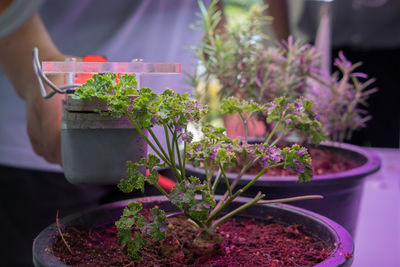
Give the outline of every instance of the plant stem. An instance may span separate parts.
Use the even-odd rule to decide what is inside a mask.
[[[169,159],[171,163],[171,165],[174,165],[175,163],[173,159],[173,149],[172,151],[169,138],[169,134],[167,125],[163,125],[164,129],[165,138],[166,140],[167,146],[169,157]],[[170,166],[172,171],[173,171],[176,178],[178,182],[180,182],[180,178],[177,172],[174,168],[175,167]]]
[[[169,127],[167,125],[163,125],[164,127],[165,136],[168,150],[170,157],[169,155],[170,162],[169,166],[173,172],[178,182],[181,182],[182,180],[181,175],[177,170],[175,164],[174,152],[174,148],[173,147],[171,148],[169,136],[169,130],[171,131]],[[173,145],[174,147],[174,144]]]
[[[207,222],[210,222],[217,217],[220,213],[222,211],[236,198],[249,188],[254,182],[256,182],[267,169],[268,168],[263,168],[253,179],[242,188],[235,193],[225,201],[223,202],[221,202],[221,201],[217,204],[222,203],[218,208],[216,207],[210,214],[208,220],[207,218]]]
[[[265,142],[265,143],[267,146],[269,142],[273,136],[281,122],[281,120],[279,120],[275,125],[273,129],[267,138]]]
[[[182,177],[181,168],[182,170],[182,164],[180,160],[180,157],[178,144],[178,140],[176,128],[175,129],[173,132],[170,128],[172,135],[172,148],[173,160],[174,164],[176,163],[175,152],[175,147],[177,147],[177,152],[179,168],[179,174],[181,178],[182,182],[183,181],[185,177]],[[175,164],[174,166],[176,166]]]
[[[232,197],[232,194],[231,187],[225,173],[223,166],[220,164],[219,163],[220,170],[223,176],[227,187],[227,191],[228,191],[230,197]]]
[[[148,138],[141,128],[140,127],[132,117],[128,114],[126,114],[127,117],[135,128],[139,133],[141,136],[146,142],[154,151],[163,161],[169,165],[168,162],[169,162],[165,156],[161,154],[161,153]],[[150,133],[150,129],[148,129],[149,131]]]
[[[206,175],[206,179],[208,183],[209,181],[209,172],[208,168],[207,159],[206,159],[203,161],[205,173]],[[208,186],[210,190],[210,185],[208,185]]]
[[[171,200],[168,193],[159,185],[157,184],[159,183],[155,183],[154,186],[167,198],[170,202]]]
[[[232,183],[231,186],[231,190],[233,190],[238,182],[246,171],[260,158],[256,157],[243,167]],[[229,192],[227,191],[219,201],[217,205],[216,206],[213,211],[214,211],[219,208],[228,196]]]
[[[158,140],[158,139],[155,135],[151,128],[149,128],[148,131],[157,145],[159,149],[164,156],[166,156],[164,157],[168,159],[168,155],[165,151],[163,147]],[[169,162],[171,163],[170,160]]]
[[[286,198],[276,199],[268,200],[264,200],[257,203],[261,205],[275,203],[283,203],[295,201],[313,199],[321,199],[324,197],[321,195],[304,195],[306,196],[301,196]]]
[[[210,228],[213,230],[211,231],[215,231],[216,227],[217,227],[228,219],[240,212],[248,208],[249,207],[254,205],[264,197],[265,195],[260,192],[258,192],[258,193],[254,198],[252,201],[246,203],[234,210],[230,212],[224,216],[214,222]]]
[[[169,134],[168,130],[167,125],[163,125],[165,137],[167,145],[168,153],[170,157],[171,160],[171,155],[174,153],[171,150],[170,142],[169,138]]]
[[[219,170],[215,179],[214,178],[214,182],[213,184],[211,193],[214,195],[215,193],[215,191],[219,182],[220,178],[222,174],[221,169],[219,169]]]
[[[178,159],[180,171],[182,180],[186,179],[185,178],[185,164],[182,160],[179,149],[178,138],[180,137],[177,137],[176,140],[175,145],[176,147],[176,151]]]
[[[183,178],[185,179],[186,177],[185,169],[186,161],[186,149],[187,151],[186,141],[183,141],[184,146],[183,153],[183,169],[181,171],[183,172],[181,173]]]
[[[210,176],[208,182],[209,190],[210,190],[213,188],[211,187],[213,175],[215,171],[216,166],[217,165],[213,163],[210,167],[210,173],[209,171]]]
[[[287,135],[288,131],[286,130],[287,131],[283,131],[281,135],[280,133],[280,136],[272,142],[270,146],[274,146],[275,144],[281,140],[281,138]]]
[[[208,219],[207,220],[208,224],[210,222],[218,216],[220,212],[224,210],[233,200],[239,196],[255,183],[262,175],[267,169],[276,167],[281,166],[285,163],[277,163],[279,164],[272,165],[267,168],[263,168],[253,179],[242,188],[235,193],[225,201],[221,201],[225,195],[223,196],[217,205],[214,209],[210,214]]]

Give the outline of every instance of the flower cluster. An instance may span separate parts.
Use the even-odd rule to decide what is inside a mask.
[[[189,94],[178,94],[169,89],[164,90],[160,95],[156,94],[149,88],[142,88],[137,91],[138,97],[133,100],[132,105],[132,110],[135,120],[144,128],[150,128],[156,125],[167,125],[174,128],[180,134],[189,122],[198,122],[205,114],[206,110],[197,102],[189,98]]]
[[[265,114],[267,123],[281,124],[283,122],[283,127],[276,129],[281,132],[279,139],[287,135],[294,129],[300,134],[304,136],[308,136],[312,143],[319,143],[326,139],[326,134],[321,129],[322,125],[317,119],[317,114],[315,111],[315,105],[312,100],[307,100],[302,97],[297,99],[293,102],[289,102],[286,97],[280,97],[266,105],[266,110]]]

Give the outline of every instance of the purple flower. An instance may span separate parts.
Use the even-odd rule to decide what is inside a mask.
[[[189,132],[185,132],[182,136],[182,140],[185,142],[190,143],[193,139],[193,134]]]
[[[213,153],[212,151],[211,157],[212,159],[216,159],[216,155],[220,147],[216,146],[218,147],[214,147],[213,149]]]
[[[299,161],[295,161],[294,164],[294,171],[296,171],[298,173],[304,173],[305,169],[304,165]]]
[[[303,103],[301,102],[295,102],[294,104],[296,109],[302,109],[303,107]]]
[[[270,157],[274,162],[274,164],[278,163],[280,161],[280,157],[276,154],[272,154]]]
[[[297,151],[296,150],[296,154],[300,156],[306,155],[304,154],[306,153],[304,149],[302,149]]]
[[[277,104],[273,103],[269,105],[268,105],[266,109],[267,109],[268,111],[273,109],[277,106],[275,105]]]
[[[161,224],[159,229],[160,229],[161,232],[166,232],[166,229],[165,224]]]
[[[268,156],[266,156],[261,160],[263,160],[263,164],[264,168],[268,168],[269,164],[268,163],[268,158],[269,160]]]
[[[268,147],[267,149],[267,153],[270,155],[267,155],[268,158],[274,162],[274,164],[275,164],[281,161],[281,154],[279,150],[275,148],[271,147]]]

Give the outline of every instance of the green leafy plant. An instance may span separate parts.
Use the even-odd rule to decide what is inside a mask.
[[[198,46],[193,49],[201,64],[201,68],[190,78],[195,88],[200,84],[210,80],[217,79],[223,88],[219,92],[221,100],[231,96],[253,101],[261,104],[272,101],[277,97],[285,97],[290,101],[303,97],[313,100],[324,130],[330,139],[336,141],[342,141],[350,138],[353,131],[365,126],[370,117],[364,108],[367,104],[366,100],[376,89],[368,89],[374,80],[363,73],[355,72],[361,63],[352,64],[341,52],[334,64],[339,70],[331,75],[322,71],[320,57],[315,48],[309,44],[302,44],[290,37],[287,41],[265,47],[264,42],[265,37],[263,30],[270,20],[264,13],[266,7],[253,6],[247,14],[248,17],[239,24],[227,25],[222,31],[220,24],[222,13],[216,7],[216,0],[207,9],[200,1],[201,13],[199,22],[195,24],[196,28],[200,28],[204,34]],[[265,113],[261,113],[259,119],[265,123],[267,135],[271,132],[273,127],[267,122]],[[207,95],[207,91],[202,93],[202,98]]]
[[[214,127],[208,124],[201,125],[201,121],[207,114],[207,108],[201,105],[186,94],[179,94],[167,89],[158,95],[148,88],[136,89],[135,77],[131,75],[122,76],[119,83],[115,82],[116,76],[111,74],[95,75],[89,82],[76,90],[75,97],[84,99],[94,97],[104,100],[110,105],[110,112],[102,112],[115,117],[126,116],[141,136],[155,152],[137,162],[127,162],[127,176],[117,185],[123,192],[144,191],[146,183],[156,187],[169,201],[179,209],[198,230],[200,243],[208,242],[213,243],[218,242],[223,238],[216,234],[216,228],[225,221],[250,206],[276,202],[285,202],[299,199],[316,198],[321,196],[305,196],[286,199],[264,200],[264,194],[258,193],[251,201],[224,215],[225,208],[253,185],[267,169],[280,166],[298,173],[299,182],[308,181],[311,177],[311,159],[306,149],[296,144],[289,147],[276,148],[272,135],[262,144],[249,144],[245,141],[236,139],[232,140],[225,135],[225,129]],[[230,97],[224,105],[224,110],[229,113],[240,112],[250,113],[265,112],[269,120],[277,128],[290,129],[295,128],[316,141],[322,139],[320,124],[316,122],[311,101],[299,99],[292,103],[285,98],[279,98],[270,103],[263,105],[252,102],[245,102]],[[160,242],[165,238],[166,226],[166,217],[163,211],[155,208],[150,211],[151,215],[149,219],[141,214],[142,207],[140,203],[133,202],[126,207],[120,219],[116,224],[120,244],[132,259],[139,259],[141,249],[149,240]],[[171,169],[175,176],[177,183],[171,192],[166,192],[158,183],[158,168],[166,165]],[[235,191],[237,183],[245,172],[258,161],[263,169],[247,184]],[[185,165],[188,161],[196,166],[203,165],[208,177],[203,181],[196,177],[188,177],[185,172]],[[245,163],[234,182],[230,183],[225,174],[226,168],[236,165],[239,160]],[[198,140],[193,140],[193,135],[188,129],[189,123],[200,124],[203,136]],[[216,186],[220,179],[224,179],[227,191],[218,202],[215,197]],[[151,128],[156,125],[163,127],[166,144],[164,148]],[[145,167],[149,173],[148,177],[143,174],[140,167]],[[213,182],[212,175],[218,170],[218,177]],[[136,97],[129,97],[132,93]]]

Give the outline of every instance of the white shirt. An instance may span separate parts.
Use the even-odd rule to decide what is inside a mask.
[[[79,56],[83,56],[87,54],[97,54],[106,56],[109,61],[129,61],[135,58],[140,58],[147,62],[177,62],[182,64],[182,72],[193,73],[197,61],[187,50],[188,46],[197,45],[202,33],[189,28],[189,24],[196,22],[199,18],[194,14],[199,11],[197,1],[187,0],[148,0],[144,1],[130,0],[69,0],[67,1],[47,1],[42,4],[39,11],[45,25],[55,44],[62,53]],[[61,170],[58,165],[49,164],[33,152],[26,130],[25,104],[16,94],[4,73],[0,69],[0,164],[10,166],[46,170]],[[171,76],[161,75],[143,77],[142,85],[160,91],[168,87],[179,92],[192,91],[184,74]],[[28,15],[32,15],[35,10],[33,8]]]

